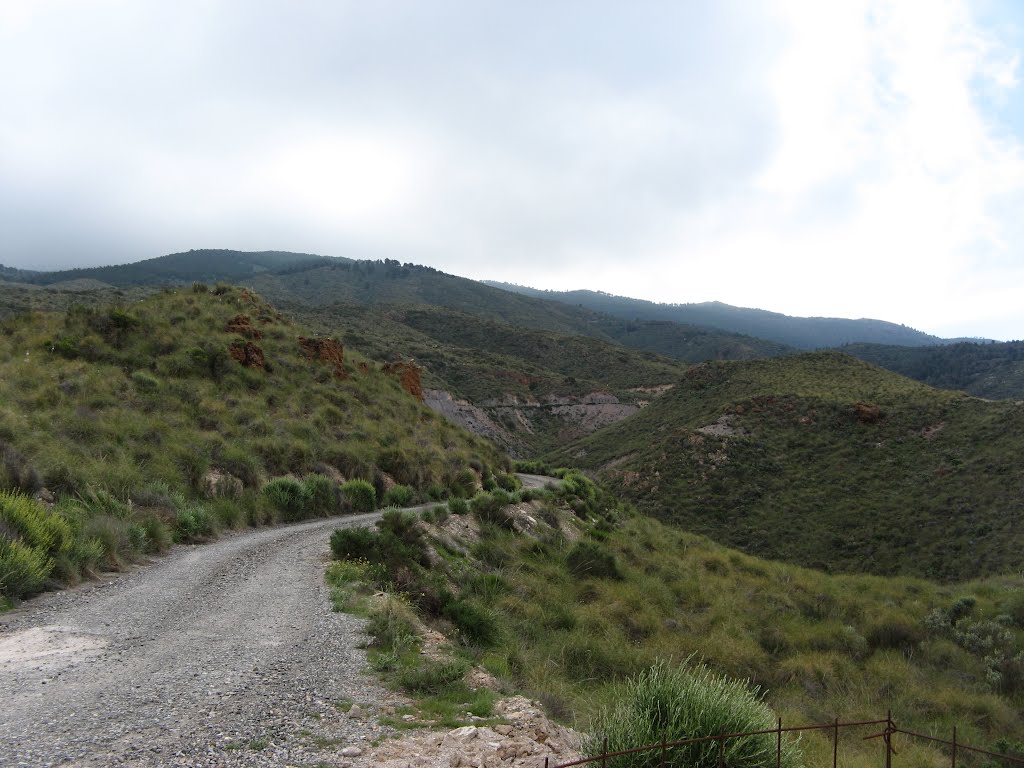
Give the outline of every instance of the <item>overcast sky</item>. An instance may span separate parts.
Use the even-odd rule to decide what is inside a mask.
[[[272,249],[417,262],[469,277],[499,279],[553,289],[587,288],[667,302],[719,301],[795,314],[882,318],[945,336],[1024,337],[1024,105],[1020,86],[1024,12],[1019,3],[849,0],[567,1],[489,0],[176,0],[0,0],[0,263],[40,270],[133,261],[192,248]]]

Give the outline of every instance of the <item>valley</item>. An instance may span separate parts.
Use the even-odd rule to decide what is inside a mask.
[[[52,744],[90,765],[130,754],[141,764],[166,765],[172,740],[196,763],[252,765],[350,760],[339,749],[375,739],[375,728],[457,728],[479,721],[504,726],[501,702],[518,693],[542,703],[548,715],[584,730],[597,726],[621,683],[667,658],[759,685],[766,703],[789,723],[877,716],[892,707],[902,723],[922,730],[958,728],[972,742],[1012,752],[1024,741],[1024,585],[1021,581],[1024,410],[1015,399],[1015,354],[1010,346],[944,343],[884,324],[797,324],[805,337],[760,338],[610,306],[506,291],[415,265],[290,254],[197,251],[121,266],[57,274],[4,272],[0,292],[0,575],[7,613],[0,613],[0,643],[14,658],[0,670],[25,699],[3,730],[14,732],[18,759],[38,759],[48,747],[32,735],[31,716],[61,724]],[[860,328],[867,334],[839,350],[805,351],[812,340]],[[362,719],[340,717],[335,702],[387,701]],[[151,725],[100,713],[100,690]],[[110,678],[121,663],[154,684],[142,692]],[[825,758],[828,740],[811,736],[802,744],[808,766]],[[930,386],[858,357],[946,386],[963,384],[993,399]],[[558,484],[517,479],[512,469],[562,478]],[[362,619],[368,620],[368,657],[354,649]],[[910,762],[931,765],[938,753],[915,746]],[[161,751],[156,729],[178,721]],[[872,752],[858,746],[852,764],[870,764]],[[345,683],[324,662],[343,658]],[[918,346],[876,346],[879,335]],[[75,731],[82,717],[97,721],[97,730]],[[334,560],[320,582],[329,537]],[[968,360],[955,378],[934,377]],[[381,682],[358,676],[367,662]],[[373,743],[355,758],[376,760]]]

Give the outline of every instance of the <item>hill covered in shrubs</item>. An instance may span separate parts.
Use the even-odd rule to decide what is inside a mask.
[[[1024,511],[1019,492],[1022,475],[1019,458],[1024,449],[1024,406],[1011,402],[992,402],[931,388],[839,353],[827,352],[757,361],[709,363],[691,368],[677,386],[637,414],[553,453],[553,461],[593,469],[644,512],[750,553],[832,571],[916,575],[948,581],[1019,570],[1024,536]]]
[[[258,296],[240,288],[197,286],[161,292],[137,303],[71,307],[67,312],[22,314],[0,325],[0,488],[6,492],[0,505],[0,592],[14,598],[39,590],[52,578],[71,582],[84,572],[113,567],[179,540],[202,540],[225,528],[401,503],[471,494],[480,483],[507,469],[507,460],[490,445],[433,414],[415,395],[416,366],[379,364],[293,323]]]

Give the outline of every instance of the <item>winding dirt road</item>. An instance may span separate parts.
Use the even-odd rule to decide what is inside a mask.
[[[396,699],[366,675],[361,619],[331,612],[323,575],[329,532],[338,527],[369,524],[380,517],[375,513],[240,533],[204,546],[180,547],[154,563],[100,583],[42,596],[0,617],[0,766],[217,766],[232,765],[263,766],[335,764],[379,735],[374,716]],[[367,718],[344,712],[355,701]]]

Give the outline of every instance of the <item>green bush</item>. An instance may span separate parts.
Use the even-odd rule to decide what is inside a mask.
[[[180,542],[199,541],[209,538],[215,532],[213,519],[205,505],[198,502],[189,502],[178,509],[175,533],[175,538]]]
[[[480,522],[494,525],[509,530],[514,530],[514,520],[505,508],[510,500],[507,494],[499,489],[491,493],[482,492],[473,497],[469,505],[473,514]]]
[[[309,499],[306,494],[306,489],[299,481],[286,477],[280,477],[270,481],[263,487],[262,492],[273,508],[280,513],[282,520],[292,522],[302,519],[309,515]]]
[[[333,556],[337,560],[355,560],[361,558],[369,559],[368,554],[374,552],[377,547],[376,541],[378,533],[369,528],[359,527],[338,528],[333,532],[330,539],[330,544]]]
[[[468,663],[460,659],[441,661],[435,661],[424,658],[417,665],[405,668],[400,670],[397,678],[400,685],[409,692],[420,694],[439,694],[463,678],[468,669]]]
[[[305,476],[302,483],[304,494],[311,512],[317,515],[330,515],[336,513],[340,506],[339,492],[334,481],[324,475],[315,473]]]
[[[468,513],[469,509],[469,504],[465,499],[455,496],[454,496],[448,500],[448,507],[451,513],[457,515],[464,515]]]
[[[617,687],[612,705],[601,712],[583,750],[590,757],[601,754],[605,736],[610,753],[658,743],[663,739],[671,741],[771,729],[776,726],[776,716],[762,700],[758,690],[744,682],[717,675],[704,666],[676,667],[663,661]],[[770,768],[776,766],[776,736],[770,734],[725,740],[724,764],[732,768]],[[670,768],[720,768],[719,745],[716,740],[668,749],[664,765]],[[661,752],[654,750],[608,759],[608,765],[617,768],[646,768],[661,765]],[[796,745],[790,738],[782,741],[781,766],[798,768],[802,761]]]
[[[159,380],[151,374],[142,370],[131,373],[131,380],[139,391],[144,392],[152,392],[159,389]]]
[[[41,591],[54,566],[53,560],[41,551],[16,540],[12,540],[0,535],[0,595],[17,599],[28,597]]]
[[[442,601],[441,615],[455,625],[460,637],[466,644],[485,648],[494,645],[499,635],[498,624],[493,614],[462,598],[453,598],[447,596]]]
[[[391,506],[398,507],[405,507],[410,505],[413,499],[415,492],[413,488],[407,485],[398,484],[394,486],[384,494],[381,505],[385,507]]]
[[[577,576],[586,577],[618,579],[621,575],[614,555],[605,548],[596,543],[584,541],[579,541],[572,548],[566,558],[566,562],[570,571]]]
[[[376,492],[372,484],[365,480],[359,479],[354,479],[348,481],[341,486],[342,493],[351,506],[354,512],[361,513],[372,511],[376,506]]]
[[[21,494],[0,491],[0,535],[5,528],[23,541],[24,545],[38,551],[43,556],[55,554],[69,548],[73,539],[73,534],[70,526],[66,520],[46,508],[43,504]]]

